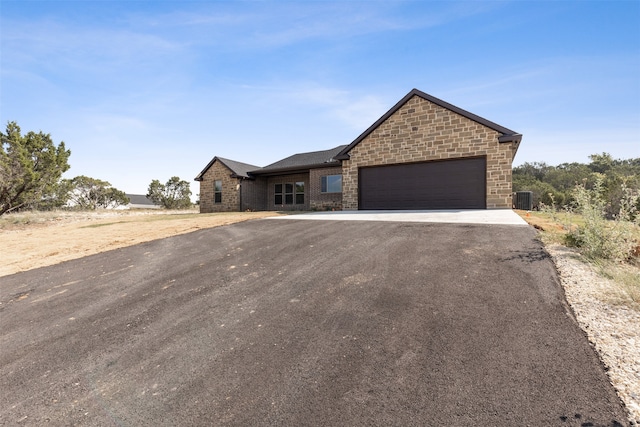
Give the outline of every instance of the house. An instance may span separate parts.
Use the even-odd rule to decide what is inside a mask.
[[[130,201],[129,204],[125,205],[124,209],[158,209],[161,207],[154,204],[146,195],[130,194],[126,194]]]
[[[218,157],[213,158],[194,180],[200,181],[200,212],[260,210],[323,210],[328,209],[359,210],[404,209],[491,209],[512,207],[511,169],[522,135],[418,90],[414,89],[404,97],[351,143],[328,150],[296,154],[264,167],[260,167]]]

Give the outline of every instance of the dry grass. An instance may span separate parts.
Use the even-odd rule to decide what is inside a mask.
[[[595,263],[596,271],[602,276],[614,282],[617,286],[617,293],[618,301],[613,301],[625,305],[633,306],[640,311],[640,268],[636,265],[624,265],[608,262],[599,261]]]
[[[616,286],[613,290],[602,296],[603,302],[624,305],[640,311],[640,263],[637,258],[628,263],[622,264],[605,260],[591,261],[581,257],[582,262],[589,262],[599,275],[610,280]],[[579,215],[569,215],[565,213],[557,213],[553,214],[541,212],[515,211],[528,223],[541,231],[540,238],[544,244],[565,244],[565,236],[568,232],[570,227],[574,227],[583,223]],[[640,229],[636,227],[634,235],[635,239],[640,242]]]
[[[565,241],[565,237],[570,228],[574,228],[579,225],[583,225],[584,221],[577,215],[572,215],[562,212],[552,214],[545,212],[515,210],[525,221],[542,232],[540,236],[545,243],[552,243],[563,244]]]
[[[194,209],[169,211],[170,210],[144,209],[135,209],[133,210],[108,210],[86,211],[71,211],[61,210],[40,212],[34,211],[11,213],[0,216],[0,230],[5,231],[46,226],[54,224],[84,222],[91,223],[108,219],[120,221],[136,221],[171,220],[177,217],[183,218],[198,216],[198,211]]]
[[[0,245],[3,249],[2,260],[0,264],[0,277],[35,268],[47,266],[109,250],[194,231],[248,220],[278,215],[276,212],[242,212],[206,214],[198,214],[196,210],[184,211],[142,210],[120,211],[106,210],[94,212],[43,212],[8,214],[0,217]]]

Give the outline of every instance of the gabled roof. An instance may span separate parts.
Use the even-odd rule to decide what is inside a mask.
[[[198,175],[195,179],[195,181],[202,181],[204,175],[211,166],[217,161],[218,161],[228,168],[232,173],[231,177],[240,178],[249,178],[248,172],[259,168],[260,167],[232,160],[219,157],[215,156],[207,165]]]
[[[143,205],[154,205],[153,201],[150,200],[146,195],[130,194],[125,194],[130,200],[130,204]]]
[[[414,96],[418,96],[432,103],[456,113],[485,126],[502,134],[498,139],[501,142],[520,142],[522,135],[518,133],[474,114],[446,102],[416,89],[413,89],[388,111],[358,137],[334,157],[339,160],[349,160],[348,152],[350,151],[392,115],[397,111]]]
[[[342,145],[331,149],[319,151],[295,154],[286,158],[261,168],[249,171],[251,175],[261,175],[285,172],[290,172],[298,170],[310,169],[335,165],[340,165],[340,162],[334,157],[348,146]]]

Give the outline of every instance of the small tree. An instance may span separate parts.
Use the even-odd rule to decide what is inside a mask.
[[[175,176],[168,180],[166,184],[161,184],[158,180],[154,180],[150,183],[147,196],[153,203],[167,209],[185,209],[192,206],[190,197],[192,193],[189,187],[189,182],[182,180],[179,177]]]
[[[71,189],[70,184],[70,180],[63,179],[56,184],[48,195],[43,196],[40,200],[29,205],[29,208],[38,211],[48,211],[63,208],[67,205]]]
[[[636,225],[640,225],[640,217],[636,216],[636,206],[639,196],[623,185],[622,190],[623,195],[618,212],[612,220],[607,220],[605,215],[607,206],[607,202],[603,196],[604,190],[603,183],[604,175],[596,173],[593,189],[587,189],[585,183],[576,186],[574,190],[575,206],[576,211],[581,214],[585,224],[578,226],[567,235],[568,243],[578,246],[586,256],[595,259],[599,258],[617,261],[624,261],[630,257],[636,244],[633,237],[634,216]]]
[[[66,187],[68,192],[68,199],[76,208],[88,210],[94,210],[98,208],[112,208],[129,203],[129,199],[124,192],[112,187],[109,182],[84,176],[78,176],[70,180],[64,180],[63,183]]]
[[[60,142],[58,146],[54,144],[49,134],[30,132],[22,137],[20,127],[14,122],[9,122],[6,127],[6,133],[0,133],[0,215],[18,209],[26,207],[52,196],[63,173],[69,169],[68,159],[70,155],[70,150],[66,150],[64,142]]]

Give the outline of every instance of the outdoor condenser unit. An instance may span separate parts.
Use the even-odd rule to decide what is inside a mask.
[[[515,202],[514,200],[515,209],[524,210],[533,210],[533,193],[530,191],[521,191],[515,193]]]

